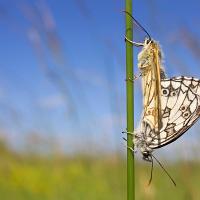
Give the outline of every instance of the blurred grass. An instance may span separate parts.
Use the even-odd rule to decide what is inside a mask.
[[[4,200],[48,200],[65,200],[63,199],[72,200],[122,200],[126,198],[126,173],[125,158],[113,156],[112,155],[104,157],[99,155],[95,157],[94,156],[78,155],[74,157],[65,156],[58,154],[47,156],[36,155],[28,153],[24,154],[14,153],[2,143],[0,146],[0,198]],[[173,164],[168,164],[166,168],[176,181],[177,187],[175,188],[166,175],[157,165],[154,169],[153,183],[148,187],[147,185],[150,174],[150,164],[144,162],[136,164],[136,199],[141,200],[171,199],[190,200],[200,200],[200,192],[199,188],[200,184],[200,162],[188,162],[184,161]]]
[[[53,200],[51,199],[60,200],[68,199],[71,200],[89,200],[96,199],[94,200],[112,199],[119,200],[124,199],[126,189],[125,182],[126,184],[125,169],[125,161],[110,157],[104,158],[96,158],[87,156],[79,155],[75,157],[68,157],[60,155],[42,156],[32,154],[26,155],[15,154],[4,146],[2,144],[0,147],[0,199],[7,200],[28,200],[26,199],[33,200]]]

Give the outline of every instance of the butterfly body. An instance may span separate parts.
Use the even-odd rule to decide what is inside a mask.
[[[158,43],[154,40],[150,40],[146,38],[143,44],[143,47],[141,51],[138,55],[138,67],[141,72],[142,81],[143,101],[143,107],[142,120],[140,129],[139,134],[135,133],[134,142],[136,148],[140,149],[141,153],[143,154],[143,158],[148,161],[151,161],[151,154],[153,150],[148,144],[151,140],[151,137],[146,137],[148,136],[145,132],[150,130],[154,133],[158,133],[162,126],[161,114],[161,99],[160,101],[161,93],[161,86],[160,84],[161,76],[164,77],[164,70],[162,66],[162,56],[161,49]]]
[[[148,121],[152,129],[155,129],[155,131],[158,131],[161,126],[161,120],[160,122],[161,112],[160,96],[161,90],[160,82],[161,76],[161,71],[163,75],[164,74],[164,70],[161,66],[161,61],[162,55],[159,44],[155,41],[153,40],[145,39],[143,47],[141,51],[138,55],[138,68],[140,69],[142,77],[142,82],[143,100],[144,110],[143,114],[143,118]]]

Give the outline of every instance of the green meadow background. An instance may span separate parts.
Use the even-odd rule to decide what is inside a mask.
[[[2,142],[0,146],[0,195],[2,200],[10,200],[14,199],[19,200],[63,200],[67,199],[72,200],[105,200],[110,199],[119,200],[126,199],[126,162],[125,157],[119,154],[95,156],[86,155],[74,155],[70,157],[59,153],[52,153],[48,155],[38,155],[31,153],[16,153],[11,150]],[[153,180],[149,187],[148,184],[150,173],[150,163],[136,162],[136,199],[143,200],[150,200],[161,199],[166,200],[170,199],[177,200],[196,200],[200,199],[200,192],[199,188],[200,176],[199,170],[200,166],[199,162],[187,162],[180,161],[166,165],[168,171],[177,183],[176,187],[172,184],[170,180],[158,165],[154,167]]]

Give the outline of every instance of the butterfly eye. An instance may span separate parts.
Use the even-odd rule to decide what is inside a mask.
[[[163,96],[168,96],[169,94],[169,90],[167,89],[162,89],[162,92]]]
[[[148,44],[152,41],[149,37],[146,42]]]
[[[145,41],[144,41],[146,45],[150,43],[152,41],[151,38],[145,38]]]

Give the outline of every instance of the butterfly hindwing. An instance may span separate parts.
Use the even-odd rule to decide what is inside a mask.
[[[161,85],[162,119],[162,127],[159,132],[159,134],[157,134],[151,129],[145,133],[146,140],[149,140],[148,146],[151,148],[159,148],[172,142],[182,135],[186,131],[197,121],[200,115],[200,81],[196,79],[192,78],[184,77],[176,77],[174,78],[161,80]],[[148,130],[148,122],[143,121],[143,126],[145,130]],[[150,138],[152,138],[150,142]]]

